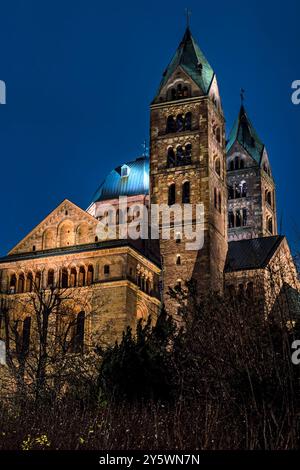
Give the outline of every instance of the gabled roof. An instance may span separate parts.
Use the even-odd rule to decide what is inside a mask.
[[[205,95],[208,93],[211,84],[214,76],[214,72],[192,35],[188,26],[185,33],[173,58],[165,71],[156,96],[158,95],[163,87],[167,82],[179,65],[194,81],[201,89]]]
[[[84,210],[68,199],[65,199],[53,210],[39,223],[21,240],[9,251],[9,254],[13,254],[28,240],[36,233],[40,230],[43,230],[43,228],[51,219],[57,212],[58,214],[63,206],[66,209],[73,209],[84,219],[96,225],[97,225],[98,221],[90,214]]]
[[[276,235],[278,236],[262,237],[253,239],[249,239],[237,241],[228,242],[228,250],[225,268],[225,272],[230,272],[243,270],[260,269],[266,267],[268,263],[284,238],[284,236]]]
[[[119,196],[124,196],[145,195],[149,194],[149,157],[144,156],[136,159],[136,160],[129,162],[117,167],[109,173],[100,186],[93,197],[91,204],[95,202],[119,198]],[[127,176],[122,176],[122,168],[128,167]]]
[[[241,145],[256,162],[258,164],[260,164],[263,151],[265,146],[264,145],[258,136],[251,122],[246,113],[245,109],[242,104],[238,116],[230,133],[228,142],[226,148],[227,154],[231,148],[236,141]]]

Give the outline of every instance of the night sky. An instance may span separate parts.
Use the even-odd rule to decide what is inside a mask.
[[[282,220],[282,232],[287,234],[293,250],[300,242],[299,199],[300,177],[300,144],[299,139],[300,107],[291,103],[291,85],[294,80],[300,80],[299,33],[300,0],[272,1],[188,1],[134,1],[103,2],[99,0],[23,0],[0,0],[0,79],[7,83],[7,105],[0,105],[1,205],[0,253],[4,254],[10,249],[64,199],[68,198],[83,208],[88,206],[92,196],[104,177],[113,167],[141,155],[143,140],[149,136],[149,105],[154,96],[163,73],[184,34],[186,5],[192,10],[191,27],[193,35],[217,74],[227,125],[228,133],[239,110],[241,86],[246,90],[246,110],[260,137],[266,145],[277,186],[278,220]]]

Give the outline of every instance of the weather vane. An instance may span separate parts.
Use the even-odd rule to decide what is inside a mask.
[[[240,94],[241,100],[241,104],[243,104],[245,100],[245,90],[242,88],[241,87]]]
[[[190,26],[190,24],[191,10],[187,8],[185,9],[186,17],[186,23],[188,29]]]
[[[149,155],[149,146],[148,148],[147,143],[146,139],[145,139],[142,145],[143,149],[143,156],[146,157]]]

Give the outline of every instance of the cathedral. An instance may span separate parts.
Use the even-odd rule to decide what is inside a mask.
[[[49,289],[54,286],[76,293],[77,304],[75,313],[82,328],[86,318],[85,331],[96,329],[107,331],[111,340],[118,338],[127,325],[134,326],[137,319],[146,318],[150,314],[155,318],[163,302],[171,313],[176,314],[179,307],[168,294],[169,287],[184,286],[186,281],[193,279],[199,296],[207,292],[232,293],[243,293],[261,300],[266,312],[270,311],[285,285],[298,293],[299,285],[297,273],[286,238],[277,231],[276,199],[275,186],[267,150],[248,117],[243,101],[236,120],[226,141],[224,116],[216,75],[188,28],[171,61],[164,72],[156,94],[150,106],[150,153],[120,164],[104,178],[87,209],[83,209],[66,199],[48,215],[4,257],[0,258],[0,297],[10,303],[36,289]],[[127,239],[118,236],[124,217],[133,220],[139,216],[136,206],[145,205],[151,211],[151,204],[168,204],[203,204],[204,210],[203,231],[204,241],[201,249],[187,250],[185,238],[180,228],[173,225],[174,236],[167,240],[162,236],[164,220],[160,220],[158,228],[158,240]],[[103,207],[109,204],[117,209],[116,235],[105,240],[99,239],[97,227],[103,216]],[[119,214],[119,197],[127,197],[127,214]],[[5,336],[0,320],[0,340]],[[27,313],[20,312],[25,326]],[[197,225],[198,220],[192,220],[190,224]]]

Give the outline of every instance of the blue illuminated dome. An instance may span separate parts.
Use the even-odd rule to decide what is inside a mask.
[[[118,198],[121,196],[149,195],[149,158],[145,156],[142,156],[133,161],[129,162],[117,167],[109,173],[100,186],[93,197],[91,204],[95,203],[95,202]]]

